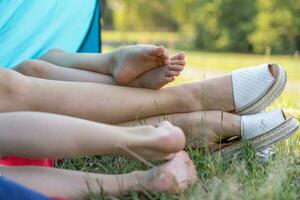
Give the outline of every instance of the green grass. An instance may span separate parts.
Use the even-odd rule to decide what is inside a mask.
[[[215,157],[200,150],[196,150],[188,149],[189,154],[195,163],[198,172],[199,180],[196,184],[183,194],[175,196],[153,193],[146,193],[137,194],[133,192],[126,196],[117,197],[123,199],[191,199],[195,200],[202,199],[259,199],[260,200],[279,199],[300,199],[300,133],[299,131],[291,137],[275,145],[277,153],[274,159],[267,163],[263,163],[255,156],[255,152],[249,147],[245,147],[242,157],[229,160],[225,160],[219,157]],[[244,54],[224,53],[214,53],[191,51],[186,51],[188,68],[190,68],[191,73],[184,74],[177,80],[175,84],[179,84],[204,78],[212,72],[218,74],[227,72],[240,67],[255,65],[261,63],[274,62],[282,64],[287,70],[290,79],[287,90],[269,109],[280,108],[284,108],[288,113],[300,118],[300,80],[299,59],[292,56],[271,56]],[[129,160],[122,157],[106,156],[96,156],[94,157],[88,157],[68,159],[64,160],[61,167],[63,168],[110,174],[124,173],[136,170],[149,168],[141,162]],[[104,199],[109,198],[99,194],[95,195],[91,195],[88,199]],[[110,50],[114,47],[109,46],[105,46],[104,51]],[[104,35],[104,38],[109,37]]]

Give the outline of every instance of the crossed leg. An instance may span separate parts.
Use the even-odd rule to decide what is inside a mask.
[[[59,66],[71,68],[79,69],[111,75],[117,83],[123,85],[127,84],[134,79],[145,72],[166,64],[169,62],[169,58],[167,50],[163,47],[161,47],[150,45],[133,45],[129,46],[121,47],[117,50],[106,53],[99,54],[91,53],[70,53],[55,49],[47,53],[40,58],[45,61]]]
[[[1,112],[22,111],[38,111],[61,114],[90,120],[112,124],[116,124],[128,121],[134,120],[138,117],[148,117],[166,114],[189,112],[204,110],[216,110],[233,111],[234,107],[231,83],[231,76],[226,76],[177,86],[169,87],[159,90],[132,88],[102,84],[81,82],[73,82],[57,81],[28,77],[11,70],[0,69],[0,94],[1,92],[0,109]]]
[[[107,84],[114,85],[119,85],[116,81],[112,75],[105,74],[81,69],[60,66],[40,60],[28,60],[21,63],[14,68],[17,71],[27,76],[35,77],[40,78],[52,80],[70,81],[81,82],[90,82]],[[180,53],[171,57],[169,63],[159,66],[136,77],[128,83],[120,85],[129,87],[133,87],[153,89],[158,89],[171,82],[174,81],[176,76],[179,76],[180,72],[184,69],[185,62],[183,53]],[[89,65],[92,61],[87,61],[86,66],[90,66]],[[83,57],[79,53],[76,57]],[[65,58],[60,58],[63,60]]]
[[[13,110],[10,109],[33,111],[40,111],[67,115],[104,123],[115,124],[134,120],[138,117],[143,118],[174,113],[185,113],[197,111],[210,110],[221,110],[225,112],[231,112],[235,110],[233,93],[231,75],[227,75],[211,79],[164,88],[160,90],[155,90],[139,88],[133,88],[94,83],[57,81],[28,77],[11,70],[0,70],[0,87],[5,87],[0,92],[10,92],[14,94],[15,99],[7,99],[7,94],[3,94],[1,100],[6,106],[2,106],[0,101],[0,110],[8,112]],[[9,77],[13,83],[8,84],[8,76]],[[21,91],[17,90],[16,86],[22,87]]]

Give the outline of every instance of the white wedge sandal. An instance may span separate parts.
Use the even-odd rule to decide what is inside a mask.
[[[236,110],[233,112],[240,115],[245,115],[254,114],[260,112],[266,108],[270,104],[282,93],[285,87],[287,79],[286,71],[283,68],[276,64],[278,67],[278,73],[275,78],[270,71],[270,68],[273,67],[273,64],[264,64],[256,66],[237,70],[232,72],[232,82],[234,101]]]
[[[230,145],[223,148],[215,153],[220,153],[225,157],[232,156],[236,154],[240,153],[243,148],[243,140],[247,140],[251,144],[253,148],[259,151],[265,149],[271,145],[276,143],[291,136],[299,127],[298,123],[296,118],[290,116],[286,117],[282,110],[280,109],[270,112],[260,113],[252,115],[248,115],[242,116],[241,121],[241,140],[233,143]]]

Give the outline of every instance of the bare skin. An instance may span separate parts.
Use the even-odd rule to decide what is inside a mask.
[[[11,156],[11,155],[36,159],[41,159],[48,158],[52,159],[76,156],[97,155],[111,154],[118,155],[124,155],[130,157],[141,158],[147,160],[156,160],[169,159],[177,152],[183,149],[185,145],[185,137],[183,132],[178,128],[173,126],[168,122],[163,122],[156,126],[130,127],[126,128],[122,127],[102,124],[75,118],[45,113],[23,112],[11,112],[9,113],[0,113],[0,125],[1,129],[0,138],[0,156]]]
[[[161,192],[175,194],[182,192],[189,186],[197,181],[197,173],[194,165],[192,161],[189,157],[186,152],[178,152],[173,159],[161,165],[145,171],[135,171],[128,174],[112,175],[107,175],[68,170],[39,167],[10,167],[0,166],[0,173],[6,177],[45,195],[55,197],[61,197],[69,199],[86,199],[88,192],[99,193],[103,192],[108,195],[115,196],[121,194],[126,194],[132,191],[140,192],[147,191]]]
[[[147,187],[145,188],[150,188],[150,191],[154,191],[166,193],[171,194],[177,194],[182,192],[197,181],[197,172],[194,164],[192,160],[191,160],[186,152],[183,151],[176,154],[174,158],[166,163],[156,168],[151,169],[146,177],[146,178],[139,178],[141,174],[137,173],[139,179],[143,181],[143,179],[147,181],[141,184]],[[145,177],[143,174],[142,177]]]
[[[82,82],[90,82],[101,83],[105,84],[118,85],[115,81],[112,76],[95,72],[83,70],[72,68],[61,67],[41,60],[29,60],[22,63],[15,67],[15,70],[27,76],[53,80],[71,81]],[[151,70],[142,74],[124,86],[133,87],[145,88],[154,89],[159,89],[165,85],[175,80],[175,77],[179,75],[184,68],[185,62],[185,56],[183,53],[179,53],[178,55],[172,56],[169,63]]]
[[[124,84],[128,83],[135,78],[141,74],[159,66],[167,64],[169,61],[168,53],[163,47],[159,47],[148,45],[136,45],[134,46],[121,47],[114,56],[115,64],[111,69],[111,73],[116,81],[117,83]]]
[[[223,145],[227,139],[234,137],[240,137],[241,129],[240,125],[241,117],[233,114],[220,111],[197,111],[199,112],[185,113],[180,113],[153,117],[125,123],[119,125],[126,126],[138,126],[142,124],[145,125],[152,125],[160,122],[166,120],[176,126],[181,128],[185,134],[187,140],[186,145],[189,147],[193,147],[202,148],[207,146],[213,148],[217,147],[222,141]]]
[[[49,80],[27,77],[11,70],[2,69],[0,72],[0,84],[3,89],[0,92],[2,96],[0,103],[0,112],[23,111],[38,111],[54,113],[72,116],[99,122],[114,124],[135,120],[139,113],[144,117],[148,117],[163,114],[183,112],[190,112],[198,110],[222,108],[211,101],[209,105],[202,103],[202,99],[197,99],[202,96],[197,94],[202,92],[201,88],[206,87],[211,88],[216,81],[204,81],[172,87],[165,88],[159,91],[146,89],[122,87],[103,84],[80,82],[70,82]],[[214,94],[220,95],[217,99],[220,101],[227,99],[222,98],[224,94],[216,91]],[[220,86],[224,81],[220,80]]]
[[[168,64],[165,65],[151,70],[141,75],[127,85],[126,86],[136,87],[143,88],[156,89],[156,90],[161,88],[167,84],[175,80],[175,77],[179,76],[181,71],[184,69],[185,63],[185,56],[183,53],[179,53],[178,55],[172,56]]]
[[[145,72],[149,71],[160,66],[165,65],[169,62],[169,58],[167,50],[163,47],[154,46],[150,45],[135,45],[131,46],[120,47],[118,50],[107,53],[98,54],[86,53],[69,53],[63,52],[59,50],[53,50],[41,57],[40,59],[45,61],[59,66],[80,69],[111,75],[118,84],[123,85],[127,84],[134,79]]]
[[[105,123],[115,124],[135,120],[138,116],[143,118],[173,113],[184,113],[205,110],[222,110],[226,112],[233,112],[235,109],[232,91],[231,75],[224,76],[192,83],[155,90],[123,87],[101,84],[80,82],[72,82],[56,81],[27,77],[11,70],[2,69],[0,72],[1,93],[0,111],[5,112],[25,110],[28,111],[38,111],[62,114]]]

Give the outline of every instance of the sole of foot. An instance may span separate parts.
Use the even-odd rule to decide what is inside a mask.
[[[126,86],[135,87],[153,89],[157,90],[161,88],[167,84],[174,81],[176,77],[180,75],[181,71],[183,71],[185,64],[185,57],[184,53],[180,53],[176,55],[175,55],[170,58],[170,62],[167,64],[153,69],[142,74]]]
[[[173,126],[170,122],[164,121],[159,124],[156,128],[150,128],[148,132],[147,130],[141,133],[137,133],[143,138],[140,140],[144,141],[128,148],[130,149],[129,156],[137,159],[146,160],[168,160],[173,158],[177,152],[182,151],[185,146],[185,136],[183,132],[180,128]]]
[[[187,153],[183,151],[177,153],[173,159],[159,166],[149,170],[146,179],[146,187],[151,191],[161,192],[171,194],[176,194],[180,193],[184,191],[198,180],[196,168],[193,162]]]
[[[134,45],[132,46],[127,46],[119,48],[113,56],[114,64],[111,71],[114,78],[117,83],[123,85],[127,84],[143,73],[150,70],[155,68],[166,64],[169,62],[169,58],[167,50],[163,46],[141,45]]]

